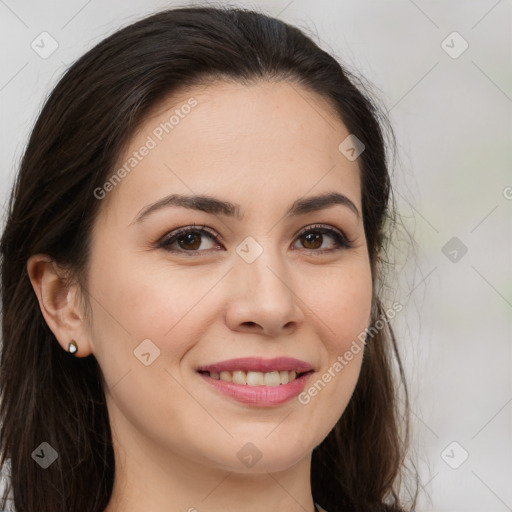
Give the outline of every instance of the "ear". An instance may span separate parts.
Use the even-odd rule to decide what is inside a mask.
[[[40,308],[47,324],[64,350],[68,351],[69,344],[72,339],[76,341],[78,349],[74,357],[85,357],[92,353],[92,346],[79,299],[78,291],[76,285],[67,289],[62,272],[57,271],[57,265],[48,255],[38,254],[30,257],[27,262],[27,272],[39,302]]]

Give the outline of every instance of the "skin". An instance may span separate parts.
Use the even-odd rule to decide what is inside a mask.
[[[369,324],[372,293],[371,273],[362,219],[343,204],[292,218],[283,217],[289,206],[298,198],[334,191],[346,195],[361,213],[361,185],[357,160],[349,161],[337,148],[350,133],[323,99],[295,84],[263,82],[250,86],[223,82],[192,88],[168,99],[155,110],[137,132],[119,161],[120,165],[146,142],[148,135],[192,96],[199,103],[105,198],[93,230],[88,282],[92,313],[90,324],[86,321],[76,286],[64,289],[57,267],[44,255],[33,255],[26,266],[46,321],[65,351],[71,338],[78,342],[78,358],[94,354],[102,370],[116,458],[116,473],[113,494],[106,512],[246,511],[314,512],[310,478],[312,450],[322,442],[344,411],[356,385],[362,361],[362,350],[305,406],[295,398],[278,406],[263,408],[240,403],[213,390],[196,372],[197,366],[245,356],[290,356],[309,362],[316,371],[309,382],[316,382]],[[240,204],[243,220],[177,207],[158,210],[138,223],[131,224],[142,208],[172,193],[205,194]],[[218,242],[205,235],[174,243],[175,254],[155,245],[165,234],[193,224],[204,225],[220,237]],[[353,243],[351,248],[340,248],[332,236],[324,233],[316,243],[308,242],[299,232],[316,223],[339,230]],[[147,338],[159,348],[160,356],[146,367],[133,352]],[[235,250],[250,235],[264,250],[250,265]],[[253,467],[245,467],[236,455],[250,441],[263,456]],[[203,252],[189,256],[190,246]]]

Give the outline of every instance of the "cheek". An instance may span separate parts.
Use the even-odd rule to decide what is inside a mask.
[[[92,267],[90,285],[97,300],[93,302],[94,331],[96,356],[106,381],[111,410],[118,410],[143,432],[150,430],[145,418],[154,418],[156,409],[161,412],[161,425],[175,425],[176,431],[187,431],[188,425],[179,426],[180,416],[178,412],[190,408],[190,397],[179,383],[182,379],[177,366],[183,357],[201,338],[203,332],[208,326],[208,322],[198,322],[198,315],[205,314],[201,299],[218,279],[205,277],[201,279],[169,269],[165,271],[134,263],[133,256],[119,256],[115,264],[108,267],[96,260],[96,266]],[[144,353],[148,353],[148,366],[144,364]],[[201,283],[192,287],[191,282]]]
[[[326,436],[342,415],[348,404],[358,381],[364,352],[364,344],[358,339],[367,327],[370,318],[372,297],[372,283],[370,267],[363,264],[347,264],[342,267],[338,266],[327,271],[328,279],[323,279],[315,294],[309,294],[310,300],[306,302],[310,309],[311,325],[315,326],[317,338],[321,341],[319,348],[322,354],[321,367],[317,375],[299,396],[298,400],[308,413],[309,420],[305,420],[306,427],[316,432],[318,443]],[[315,422],[318,417],[324,418],[320,429]]]
[[[100,257],[94,263],[90,284],[92,290],[97,298],[94,310],[94,322],[95,334],[100,341],[98,349],[104,360],[125,358],[124,363],[132,363],[133,352],[143,340],[149,339],[157,346],[167,363],[178,361],[200,339],[202,334],[208,327],[208,322],[198,320],[214,313],[208,295],[222,276],[223,271],[213,272],[205,272],[200,266],[177,269],[171,265],[151,265],[143,264],[142,258],[135,258],[131,255],[118,254],[115,265],[108,266]],[[205,310],[208,304],[212,311]]]
[[[359,335],[367,328],[371,312],[372,292],[372,285],[371,272],[369,266],[362,265],[341,270],[337,272],[332,272],[330,277],[322,286],[318,288],[310,306],[319,319],[316,323],[322,330],[321,336],[331,359],[344,352]]]

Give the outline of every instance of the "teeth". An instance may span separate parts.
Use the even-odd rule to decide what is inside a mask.
[[[286,384],[296,379],[297,373],[294,371],[274,371],[265,373],[261,372],[251,371],[247,372],[243,371],[235,371],[233,372],[223,371],[219,373],[215,372],[209,372],[210,377],[217,380],[221,380],[238,384],[252,386],[261,386],[263,385],[273,387]]]
[[[231,373],[226,371],[222,371],[221,373],[220,371],[220,379],[227,382],[231,382],[233,378],[232,374]],[[210,376],[212,376],[212,373],[210,373]],[[214,376],[213,378],[215,378]]]

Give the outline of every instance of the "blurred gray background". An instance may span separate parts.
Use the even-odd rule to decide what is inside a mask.
[[[389,116],[398,141],[398,155],[393,167],[395,194],[405,228],[415,241],[413,246],[405,234],[397,245],[397,272],[390,278],[393,298],[406,306],[394,321],[412,398],[413,449],[419,462],[422,491],[419,511],[512,512],[512,170],[511,146],[512,138],[512,2],[508,0],[451,1],[401,0],[371,1],[279,0],[230,3],[255,8],[305,29],[324,48],[373,84],[375,97]],[[72,62],[113,31],[158,9],[189,3],[149,0],[53,0],[44,2],[0,0],[0,43],[2,47],[0,85],[2,181],[0,192],[3,209],[31,127],[47,94]]]

